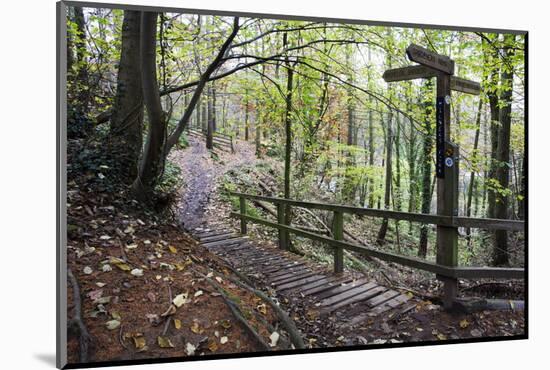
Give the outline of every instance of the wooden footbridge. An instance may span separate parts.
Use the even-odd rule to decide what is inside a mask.
[[[283,297],[290,300],[299,299],[306,305],[317,312],[321,316],[325,316],[349,306],[354,306],[360,303],[362,314],[354,317],[354,324],[392,309],[397,309],[404,303],[410,300],[410,296],[380,285],[364,277],[350,272],[336,273],[316,265],[287,251],[270,247],[261,246],[253,242],[247,237],[241,234],[229,231],[228,227],[220,225],[212,228],[198,228],[192,231],[192,235],[199,240],[202,245],[228,262],[239,272],[259,280],[266,282],[268,287],[275,290],[279,299]]]

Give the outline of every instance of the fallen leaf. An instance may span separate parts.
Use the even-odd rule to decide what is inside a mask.
[[[271,348],[276,346],[278,341],[280,337],[279,333],[275,331],[270,336],[271,343],[269,344]]]
[[[440,340],[447,340],[447,339],[446,335],[445,335],[441,333],[439,333],[438,335],[437,333],[437,338]]]
[[[97,299],[94,303],[101,304],[106,304],[110,303],[111,297],[112,296],[107,296],[105,297],[101,297]]]
[[[120,321],[116,320],[111,320],[107,322],[106,321],[106,325],[107,329],[112,330],[113,330],[119,327],[120,325]]]
[[[177,252],[177,248],[171,245],[167,248],[169,249],[171,253],[176,254]]]
[[[103,272],[107,272],[112,271],[112,269],[110,265],[109,264],[105,264],[104,266],[103,264],[102,270]]]
[[[221,322],[220,323],[223,328],[227,329],[231,328],[231,322],[228,320],[221,320]]]
[[[174,324],[174,327],[179,330],[180,328],[181,330],[181,320],[177,319],[175,319],[173,320]]]
[[[198,290],[194,295],[194,297],[198,297],[202,295],[203,295],[203,291],[202,290]]]
[[[195,354],[195,351],[196,347],[190,343],[187,343],[186,346],[186,354],[190,356]]]
[[[482,336],[482,332],[478,329],[474,329],[470,331],[470,334],[475,337],[480,337]]]
[[[107,235],[103,235],[98,239],[103,240],[107,240],[111,239],[111,236]]]
[[[213,352],[217,351],[218,347],[218,346],[215,340],[213,339],[212,339],[208,341],[208,349],[212,352]]]
[[[184,304],[188,303],[188,298],[187,300],[188,294],[189,293],[183,293],[178,295],[173,299],[172,303],[178,308],[182,306]]]
[[[107,284],[100,282],[96,282],[96,286],[100,287],[101,288],[105,286]]]
[[[221,284],[223,281],[223,279],[221,277],[217,276],[216,275],[215,279],[217,282]]]
[[[468,319],[465,319],[461,320],[459,324],[460,328],[462,328],[463,329],[468,327],[470,323],[466,320]]]
[[[134,276],[139,277],[143,276],[143,270],[138,268],[134,268],[136,269],[131,270],[130,274]]]
[[[265,315],[267,314],[267,308],[265,303],[263,304],[261,304],[256,307],[259,312]]]
[[[87,274],[88,275],[93,273],[93,271],[91,267],[87,266],[83,269],[84,274]]]
[[[135,348],[139,350],[144,350],[146,346],[146,342],[145,337],[141,336],[133,336],[132,338],[134,342]]]
[[[136,244],[129,244],[131,245],[127,245],[126,248],[130,250],[135,249],[139,246]]]
[[[115,311],[112,311],[111,313],[111,317],[116,320],[120,321],[121,319],[121,317],[119,313]]]
[[[133,233],[135,232],[134,228],[132,226],[128,226],[124,231],[124,233],[128,234]]]
[[[131,267],[122,260],[118,258],[114,257],[110,257],[109,262],[109,263],[114,265],[120,269],[124,271],[130,271],[132,270]]]
[[[101,297],[103,293],[103,289],[99,289],[91,291],[86,295],[93,301],[95,301]]]
[[[170,340],[170,339],[166,337],[158,336],[157,339],[158,345],[162,348],[174,348],[174,346]]]
[[[196,334],[200,334],[204,332],[204,329],[202,329],[197,321],[194,321],[190,328],[191,331]]]
[[[220,342],[222,345],[228,342],[228,337],[226,336],[224,336],[220,338]]]

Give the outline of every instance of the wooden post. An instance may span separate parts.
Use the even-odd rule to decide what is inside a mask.
[[[239,197],[240,209],[240,214],[242,215],[246,215],[246,199],[242,196]],[[247,223],[244,217],[241,217],[241,234],[247,234]]]
[[[334,215],[332,227],[332,232],[335,240],[343,240],[343,213],[340,211],[334,211]],[[343,255],[343,248],[339,247],[334,247],[334,273],[342,273],[344,268]]]
[[[457,216],[458,188],[458,148],[450,142],[450,107],[451,101],[450,74],[440,72],[437,77],[436,124],[436,164],[437,186],[437,214],[444,216]],[[437,263],[451,267],[457,267],[458,245],[458,229],[454,227],[442,226],[437,225]],[[458,289],[458,279],[441,276],[437,276],[444,284],[443,300],[444,308],[448,309],[452,308]]]
[[[288,234],[289,233],[284,230],[279,229],[278,232],[278,240],[279,248],[283,250],[287,250],[288,248],[288,244],[287,242],[288,238]],[[285,207],[283,203],[279,202],[276,204],[277,208],[277,222],[280,224],[285,224]]]

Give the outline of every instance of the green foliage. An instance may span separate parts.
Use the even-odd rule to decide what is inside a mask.
[[[156,189],[162,193],[173,193],[177,192],[183,183],[183,178],[182,174],[181,169],[178,165],[169,160],[167,160],[165,164],[164,172],[161,181]]]

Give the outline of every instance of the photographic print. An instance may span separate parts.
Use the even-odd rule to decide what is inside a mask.
[[[60,129],[60,244],[59,257],[60,366],[74,367],[300,353],[526,338],[527,168],[526,132],[527,32],[330,19],[192,10],[63,2],[58,4]]]

